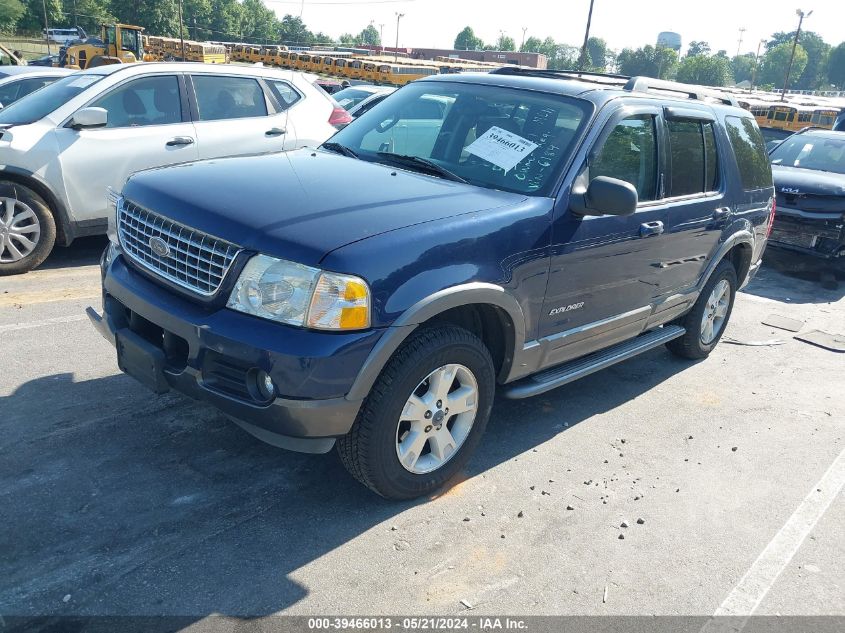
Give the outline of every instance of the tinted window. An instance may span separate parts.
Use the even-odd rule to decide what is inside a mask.
[[[204,121],[213,120],[231,119],[266,116],[268,112],[264,94],[260,84],[256,79],[244,77],[229,77],[196,75],[193,79],[199,113],[199,119]]]
[[[671,173],[666,194],[671,197],[695,194],[716,190],[718,184],[717,156],[713,124],[700,121],[669,119],[667,125],[669,136],[669,148],[671,164]]]
[[[719,187],[719,183],[718,154],[716,146],[714,124],[708,122],[703,125],[703,130],[705,149],[705,191],[716,191]]]
[[[36,78],[24,79],[14,82],[8,83],[0,88],[0,104],[6,106],[39,89],[54,82],[58,78],[52,77],[38,77]]]
[[[365,113],[335,135],[331,140],[353,149],[362,159],[406,169],[414,169],[411,163],[391,161],[390,155],[394,154],[424,158],[479,186],[544,196],[555,182],[589,113],[590,104],[581,100],[524,90],[467,83],[420,82],[409,84]]]
[[[182,121],[178,79],[174,76],[155,76],[135,80],[119,86],[91,104],[92,107],[102,107],[108,111],[108,128],[133,127],[176,123]]]
[[[773,187],[771,170],[763,139],[755,121],[751,118],[729,116],[725,119],[726,127],[736,158],[743,189],[748,190]]]
[[[301,99],[301,95],[285,82],[279,81],[267,81],[268,84],[272,92],[279,104],[280,111],[285,110]]]
[[[20,101],[0,111],[0,124],[6,124],[21,125],[40,120],[101,79],[102,75],[90,74],[84,75],[71,75],[61,79],[31,95],[24,101]]]
[[[590,178],[605,176],[623,180],[633,185],[637,190],[640,201],[656,200],[656,167],[657,163],[655,121],[653,115],[639,115],[625,119],[615,126],[599,151],[590,162]]]
[[[832,135],[831,136],[796,134],[787,139],[772,151],[771,158],[772,164],[798,168],[826,171],[845,174],[845,139]]]

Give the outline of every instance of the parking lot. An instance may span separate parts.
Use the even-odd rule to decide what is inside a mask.
[[[485,438],[459,481],[436,498],[398,504],[379,499],[348,476],[334,454],[313,456],[290,453],[260,443],[213,410],[175,394],[156,397],[117,370],[113,348],[94,331],[83,312],[87,305],[99,306],[99,256],[106,239],[91,238],[57,251],[39,271],[0,280],[0,341],[4,371],[0,380],[0,484],[4,521],[0,544],[5,561],[0,586],[0,612],[4,615],[181,615],[197,621],[216,613],[250,619],[271,614],[355,614],[474,613],[630,615],[740,613],[825,615],[845,612],[845,455],[844,355],[792,339],[792,333],[761,324],[771,313],[799,319],[807,330],[845,333],[845,286],[825,290],[812,275],[789,273],[769,264],[739,297],[725,339],[708,359],[698,363],[676,359],[662,348],[537,398],[520,401],[498,400]]]

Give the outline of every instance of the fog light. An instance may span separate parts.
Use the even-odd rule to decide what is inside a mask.
[[[273,380],[267,372],[261,370],[256,373],[256,385],[260,394],[267,400],[273,399],[275,397],[276,389]]]

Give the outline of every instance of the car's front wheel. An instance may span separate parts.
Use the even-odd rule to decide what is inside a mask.
[[[23,273],[33,269],[42,263],[52,250],[56,236],[55,220],[43,199],[30,189],[16,183],[0,182],[0,276]]]
[[[338,440],[338,452],[344,465],[354,477],[380,495],[392,499],[410,499],[435,492],[462,468],[480,439],[489,418],[495,387],[495,375],[491,355],[480,339],[466,330],[452,325],[421,330],[400,348],[386,366],[363,405],[350,433]]]

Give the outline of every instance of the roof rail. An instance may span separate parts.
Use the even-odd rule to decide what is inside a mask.
[[[714,99],[726,105],[738,107],[736,99],[731,95],[716,90],[712,90],[694,85],[642,76],[636,76],[630,78],[628,82],[624,85],[624,90],[634,92],[647,92],[650,90],[662,90],[676,92],[685,94],[691,99],[703,100],[707,98]]]
[[[571,70],[557,70],[504,66],[491,71],[490,74],[509,75],[524,75],[563,78],[571,78],[606,85],[619,85],[625,90],[631,92],[647,92],[651,90],[663,90],[685,94],[691,99],[703,100],[709,98],[714,99],[726,105],[738,106],[736,99],[731,95],[716,90],[688,84],[642,76],[631,76],[616,74]],[[602,79],[610,81],[600,81]]]
[[[603,78],[621,80],[627,80],[631,78],[626,75],[595,72],[572,70],[544,69],[509,66],[503,66],[490,71],[490,74],[515,75],[532,75],[581,78],[587,80],[598,78]]]

